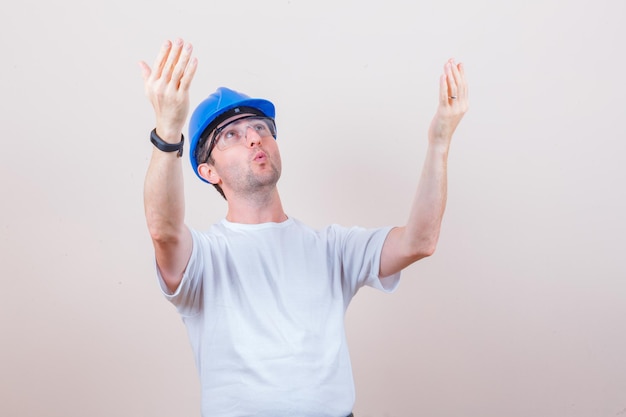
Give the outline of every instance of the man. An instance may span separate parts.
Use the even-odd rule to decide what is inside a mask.
[[[197,107],[189,122],[191,164],[200,179],[215,186],[228,202],[227,216],[204,233],[185,226],[182,166],[183,127],[189,110],[188,92],[197,67],[191,44],[179,40],[164,43],[152,68],[141,62],[146,93],[154,108],[157,125],[150,138],[155,145],[145,181],[145,212],[155,251],[158,275],[165,296],[178,308],[187,328],[201,379],[203,416],[349,416],[354,402],[354,385],[343,325],[346,308],[358,289],[365,284],[390,293],[397,285],[402,268],[434,253],[446,202],[447,158],[452,135],[469,105],[463,66],[448,60],[440,80],[439,105],[428,132],[428,151],[408,221],[403,227],[373,229],[330,227],[317,231],[286,215],[276,186],[281,173],[281,159],[276,138],[273,103],[263,99],[254,99],[230,89],[220,88]]]

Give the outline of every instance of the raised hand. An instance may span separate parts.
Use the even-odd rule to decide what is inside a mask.
[[[197,58],[191,58],[193,48],[190,43],[186,43],[180,38],[172,42],[166,41],[161,48],[152,69],[144,61],[140,62],[146,95],[150,101],[155,111],[157,133],[163,140],[173,143],[180,142],[181,133],[186,120],[189,109],[189,88],[197,68]]]
[[[468,91],[464,68],[462,64],[456,64],[453,59],[449,59],[444,66],[444,73],[440,78],[439,104],[435,115],[431,123],[429,130],[429,140],[433,143],[440,143],[449,144],[453,134],[461,120],[463,116],[469,108]]]

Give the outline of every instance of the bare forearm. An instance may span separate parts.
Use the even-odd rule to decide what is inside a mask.
[[[441,225],[447,201],[447,164],[449,147],[445,145],[435,145],[431,144],[428,148],[419,183],[405,228],[404,243],[409,255],[416,260],[432,254],[436,247],[440,233]]]
[[[175,153],[166,153],[154,148],[149,167],[146,175],[144,189],[144,201],[147,224],[154,246],[156,259],[163,278],[170,291],[175,291],[181,280],[192,249],[191,237],[190,232],[184,222],[185,207],[181,157],[177,157]]]
[[[165,243],[179,238],[184,228],[184,214],[185,210],[184,197],[184,190],[181,159],[173,153],[166,153],[154,148],[145,180],[144,189],[144,202],[146,218],[149,230],[153,240]]]
[[[418,184],[409,213],[408,219],[404,226],[395,228],[390,233],[385,243],[381,266],[381,272],[385,276],[398,271],[418,260],[433,254],[438,241],[447,199],[447,161],[448,149],[437,146],[429,146]]]

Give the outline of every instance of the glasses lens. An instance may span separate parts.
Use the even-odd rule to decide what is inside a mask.
[[[271,118],[254,116],[256,117],[248,117],[236,120],[218,129],[216,134],[215,141],[217,147],[222,150],[241,143],[247,136],[249,134],[248,129],[252,129],[259,137],[275,136],[276,130],[274,122]]]

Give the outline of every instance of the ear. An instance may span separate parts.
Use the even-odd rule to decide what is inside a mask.
[[[198,166],[198,172],[200,176],[212,184],[220,184],[221,180],[214,166],[207,163],[203,163]]]

